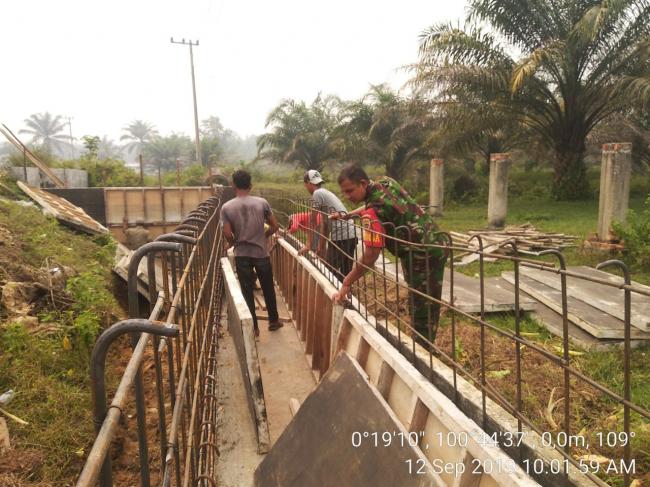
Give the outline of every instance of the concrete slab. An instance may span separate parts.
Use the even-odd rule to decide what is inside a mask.
[[[619,339],[598,339],[570,321],[569,322],[569,338],[571,343],[585,350],[608,351],[623,346],[624,341]],[[554,335],[559,337],[563,337],[563,323],[561,314],[555,311],[541,302],[537,301],[535,310],[531,312],[531,316],[541,325]],[[648,342],[644,340],[631,340],[631,346],[634,348]],[[504,287],[514,292],[514,286],[504,280]],[[534,297],[522,291],[521,295],[533,300]]]
[[[624,291],[613,287],[568,276],[567,281],[567,289],[570,296],[620,320],[624,320]],[[631,322],[633,326],[643,331],[650,332],[650,298],[645,296],[632,293]],[[556,290],[561,290],[560,275],[555,273],[532,268],[522,267],[521,273]],[[612,274],[590,268],[586,266],[568,267],[570,271],[582,274],[588,277],[597,277],[618,284],[622,284],[622,279]]]
[[[454,303],[456,307],[465,312],[470,313],[480,313],[480,279],[468,276],[459,272],[454,272]],[[514,293],[506,289],[504,280],[498,277],[485,278],[484,286],[485,292],[484,309],[486,313],[497,312],[513,311],[515,307],[515,298]],[[447,271],[444,278],[442,299],[446,302],[450,302],[450,287],[449,272]],[[519,306],[521,310],[529,311],[535,309],[535,301],[525,297],[520,296]]]
[[[237,354],[233,340],[227,329],[222,328],[222,335],[219,339],[219,346],[217,374],[219,406],[217,433],[218,448],[220,453],[217,464],[217,475],[220,487],[238,487],[246,485],[252,485],[254,470],[264,457],[257,452],[258,447],[256,429],[248,409],[245,405],[247,401],[246,390],[239,366]]]
[[[617,318],[583,301],[572,292],[568,290],[567,302],[569,320],[593,336],[600,339],[624,339],[624,322]],[[526,273],[522,273],[520,277],[520,289],[529,294],[542,303],[558,313],[562,312],[561,291],[531,277]],[[640,331],[636,327],[631,327],[631,337],[638,339],[650,339],[650,333]],[[505,272],[501,275],[510,283],[514,283],[513,272]],[[545,280],[547,276],[542,276]]]
[[[480,313],[480,282],[478,277],[471,277],[455,270],[454,275],[454,304],[460,310],[469,313]],[[485,278],[485,298],[484,309],[486,313],[512,311],[514,310],[514,294],[506,289],[504,280],[497,277]],[[404,275],[400,264],[391,263],[387,260],[383,263],[381,254],[374,267],[382,273],[385,265],[385,273],[391,280],[399,276],[399,282],[404,282]],[[444,276],[442,300],[450,303],[450,272],[447,266]],[[535,307],[535,300],[520,297],[520,309],[531,312]]]
[[[262,487],[280,486],[325,487],[396,485],[405,487],[416,486],[444,485],[440,478],[431,471],[421,450],[394,441],[387,446],[376,447],[368,436],[363,437],[363,432],[390,432],[408,434],[375,387],[371,385],[363,369],[347,353],[341,353],[314,392],[307,398],[274,446],[255,472],[255,485]],[[409,459],[412,465],[422,465],[422,475],[409,474],[408,464]],[[352,433],[360,433],[359,445],[355,447],[352,442]]]

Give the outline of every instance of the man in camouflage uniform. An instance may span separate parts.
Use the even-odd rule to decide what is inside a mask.
[[[444,268],[448,251],[439,247],[420,247],[410,244],[441,244],[435,223],[431,215],[423,211],[401,185],[391,178],[383,177],[375,181],[370,180],[363,169],[350,164],[341,171],[338,181],[342,191],[349,200],[355,203],[365,202],[365,206],[345,215],[338,214],[330,217],[348,219],[355,215],[360,216],[364,227],[364,241],[365,251],[361,260],[345,278],[341,289],[335,298],[338,302],[345,298],[349,292],[351,284],[360,278],[365,272],[365,266],[371,269],[381,252],[381,248],[385,247],[400,260],[408,286],[440,301],[442,291]],[[431,341],[435,340],[441,305],[411,291],[410,295],[412,320],[416,331]],[[388,242],[384,242],[384,235],[389,236]]]

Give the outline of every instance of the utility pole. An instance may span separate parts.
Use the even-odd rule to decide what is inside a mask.
[[[69,116],[68,117],[64,117],[67,119],[69,127],[69,133],[70,143],[71,149],[72,159],[74,159],[76,154],[75,152],[72,132],[71,121],[74,118]]]
[[[180,41],[174,41],[173,36],[171,39],[171,43],[176,44],[189,45],[191,72],[192,86],[194,110],[195,134],[196,155],[196,159],[199,164],[202,164],[199,131],[198,118],[197,105],[194,70],[193,55],[193,46],[199,46],[199,41],[194,41],[188,40],[187,42],[184,38]]]

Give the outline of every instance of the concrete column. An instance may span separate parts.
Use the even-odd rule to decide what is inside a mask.
[[[430,206],[429,211],[432,215],[438,217],[443,215],[443,201],[444,189],[443,182],[444,168],[443,159],[432,159],[430,169],[430,185],[429,204]]]
[[[613,221],[622,221],[626,219],[629,203],[629,199],[631,168],[631,161],[632,143],[610,143],[602,145],[602,155],[600,185],[598,227],[597,231],[599,240],[604,241],[610,241],[614,239],[611,229]]]
[[[495,229],[503,228],[505,224],[507,212],[507,199],[508,177],[509,168],[511,164],[510,153],[492,153],[490,157],[489,192],[488,207],[488,228]]]

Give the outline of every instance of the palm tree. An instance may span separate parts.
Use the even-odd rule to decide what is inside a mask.
[[[122,150],[120,146],[116,144],[113,140],[104,135],[99,143],[98,154],[98,159],[106,159],[119,158],[122,154]]]
[[[28,128],[20,130],[20,133],[32,135],[31,143],[41,145],[46,152],[51,153],[53,149],[60,152],[64,144],[69,144],[69,137],[64,133],[65,123],[60,115],[54,116],[48,112],[29,115],[31,116],[24,121]]]
[[[176,168],[176,160],[180,159],[184,164],[191,160],[194,147],[192,141],[187,135],[174,133],[165,137],[155,137],[144,145],[143,150],[147,161],[155,167],[164,170],[171,170]]]
[[[396,179],[401,179],[412,162],[431,156],[431,138],[433,131],[433,118],[423,100],[419,97],[405,98],[394,92],[385,85],[375,85],[361,100],[350,103],[342,113],[343,120],[336,130],[333,144],[340,158],[361,163],[376,162],[384,166],[387,175]]]
[[[126,150],[131,153],[136,152],[141,152],[145,144],[153,140],[158,134],[158,132],[154,125],[141,120],[135,120],[121,130],[127,132],[119,138],[122,140],[130,141],[125,146]]]
[[[415,67],[414,83],[431,92],[435,99],[463,104],[466,100],[488,100],[497,111],[514,114],[520,123],[531,130],[554,153],[555,196],[559,198],[579,198],[588,192],[584,159],[587,136],[602,120],[634,104],[650,100],[650,5],[648,0],[476,0],[470,0],[465,29],[443,24],[431,26],[421,36],[419,64]]]
[[[323,97],[319,94],[312,104],[308,106],[303,102],[297,102],[293,100],[284,100],[268,115],[265,127],[272,129],[258,138],[258,159],[266,158],[274,162],[281,162],[298,164],[305,169],[313,169],[322,170],[324,163],[334,155],[331,143],[332,133],[338,122],[338,112],[341,102],[336,96]]]

